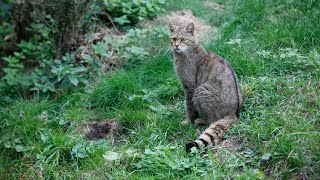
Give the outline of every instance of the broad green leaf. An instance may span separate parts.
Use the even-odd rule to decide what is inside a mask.
[[[49,137],[48,136],[47,134],[41,134],[41,139],[43,142],[47,142]]]
[[[127,17],[127,15],[125,15],[118,18],[116,18],[113,20],[121,25],[128,24],[130,23],[130,22]]]
[[[42,160],[46,157],[40,154],[37,154],[36,157],[38,160]]]
[[[73,69],[73,73],[76,73],[83,72],[87,70],[87,68],[83,67],[78,67]]]
[[[91,64],[93,61],[93,60],[92,56],[88,55],[89,54],[84,54],[83,57],[83,59],[87,62]]]
[[[20,138],[16,138],[18,139],[14,139],[13,142],[16,143],[21,143],[21,142]]]
[[[106,160],[111,161],[117,160],[120,159],[121,155],[119,153],[110,151],[108,151],[104,153],[103,156]]]
[[[26,150],[26,147],[22,145],[16,145],[15,148],[17,152],[22,152]]]
[[[11,141],[8,141],[4,142],[5,149],[6,148],[12,148],[12,144]]]
[[[266,153],[260,158],[263,160],[269,160],[271,156],[271,154],[270,153]]]
[[[77,86],[79,82],[78,78],[75,77],[75,76],[71,76],[70,75],[69,80],[73,85]]]

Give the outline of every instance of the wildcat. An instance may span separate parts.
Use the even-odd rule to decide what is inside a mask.
[[[186,27],[169,24],[170,34],[169,36],[173,50],[174,62],[174,69],[183,87],[186,100],[186,113],[187,119],[181,123],[184,124],[194,123],[198,125],[209,125],[209,127],[203,131],[197,139],[190,143],[186,144],[186,151],[190,152],[192,147],[201,148],[211,145],[216,145],[223,137],[225,132],[235,124],[238,122],[239,115],[239,111],[242,105],[242,97],[240,93],[239,86],[236,75],[229,63],[221,57],[213,53],[208,52],[200,46],[198,39],[195,34],[195,27],[193,23],[189,23]]]

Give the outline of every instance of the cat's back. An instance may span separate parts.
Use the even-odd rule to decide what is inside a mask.
[[[225,71],[226,63],[224,59],[216,54],[211,52],[208,53],[202,57],[200,64],[199,62],[197,77],[200,86],[200,84],[208,83],[208,81],[218,80],[222,73]],[[211,84],[215,82],[209,82]]]
[[[224,97],[229,96],[233,96],[233,94],[237,94],[237,90],[238,86],[237,77],[234,71],[228,61],[216,54],[210,52],[204,57],[202,62],[199,64],[198,68],[197,79],[198,85],[205,84],[212,90],[216,92],[219,92],[220,95]]]
[[[198,89],[195,100],[200,99],[206,99],[210,96],[211,97],[210,102],[212,107],[213,105],[216,110],[215,114],[216,116],[221,118],[231,112],[237,112],[242,103],[242,98],[240,93],[236,75],[231,66],[225,59],[213,53],[208,53],[199,66],[197,76],[197,84]]]

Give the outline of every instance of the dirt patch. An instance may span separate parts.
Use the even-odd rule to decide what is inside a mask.
[[[209,25],[207,24],[201,19],[193,15],[192,11],[190,10],[183,10],[181,11],[173,11],[168,14],[169,15],[164,16],[160,16],[152,20],[147,20],[139,24],[138,23],[138,27],[149,28],[151,28],[159,26],[168,26],[170,23],[173,24],[186,27],[192,21],[195,25],[196,31],[198,32],[198,36],[202,39],[207,38],[207,36],[217,32],[217,28]]]
[[[242,141],[243,143],[243,138],[240,136],[233,136],[223,141],[222,142],[220,146],[222,146],[222,147],[231,149],[235,151],[240,149],[241,147]]]
[[[240,136],[231,136],[233,137],[229,137],[229,138],[224,140],[219,144],[213,147],[213,151],[217,152],[223,150],[227,148],[228,149],[233,151],[237,151],[241,149],[243,141],[244,141],[244,138]]]
[[[223,5],[221,5],[215,2],[206,2],[205,5],[211,8],[216,11],[223,10],[225,9],[225,6]]]
[[[118,122],[116,120],[110,119],[109,120],[93,121],[85,123],[84,137],[89,140],[97,140],[107,138],[107,136],[111,135],[112,136],[118,136],[118,137],[122,134],[124,129],[122,125]]]
[[[234,154],[238,152],[240,153],[243,151],[243,147],[245,142],[244,138],[240,136],[232,136],[227,139],[223,140],[222,142],[217,145],[212,147],[212,151],[221,162],[223,162],[227,160],[230,156],[232,154]]]

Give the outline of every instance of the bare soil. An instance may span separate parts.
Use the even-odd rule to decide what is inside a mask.
[[[108,135],[116,136],[120,136],[123,132],[124,128],[123,127],[120,123],[113,119],[106,119],[108,120],[94,121],[93,121],[85,123],[84,132],[84,137],[89,140],[96,140],[103,139],[108,137]]]
[[[242,141],[243,143],[243,138],[240,136],[233,136],[229,138],[224,140],[221,142],[220,146],[224,148],[228,148],[235,151],[239,150],[241,147]]]
[[[193,15],[192,11],[190,10],[182,10],[180,11],[172,11],[168,14],[164,16],[160,16],[152,20],[148,20],[141,22],[143,23],[138,24],[138,27],[147,28],[153,28],[159,26],[167,26],[171,23],[180,26],[184,26],[186,27],[190,22],[194,22],[196,31],[200,39],[205,39],[210,35],[217,32],[217,27],[211,26],[201,19]]]

